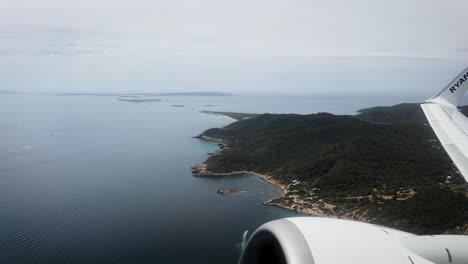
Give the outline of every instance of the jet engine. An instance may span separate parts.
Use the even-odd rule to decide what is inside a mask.
[[[419,236],[409,233],[385,227],[355,221],[315,217],[297,217],[295,218],[285,218],[269,222],[263,225],[254,232],[246,243],[239,262],[241,264],[340,264],[344,263],[371,264],[418,264],[441,263],[468,264],[468,236],[457,235]]]

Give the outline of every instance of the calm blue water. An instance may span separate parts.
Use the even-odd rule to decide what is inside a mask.
[[[162,97],[163,100],[172,104],[180,104],[185,106],[189,109],[202,110],[219,111],[253,113],[292,113],[307,114],[321,112],[328,112],[336,114],[355,114],[357,110],[364,108],[376,106],[389,106],[400,103],[423,102],[433,94],[338,94],[334,95],[294,94],[256,94],[242,95],[237,95],[221,97]]]
[[[208,115],[185,109],[171,107],[169,103],[133,103],[118,101],[111,97],[76,96],[0,95],[0,263],[236,263],[239,252],[235,245],[240,242],[244,230],[253,230],[266,221],[293,214],[277,208],[262,206],[261,202],[278,196],[278,190],[255,177],[196,178],[191,175],[190,166],[206,159],[208,153],[216,149],[216,144],[201,141],[191,138],[205,129],[227,125],[230,121],[220,116]],[[240,188],[245,191],[226,197],[215,194],[218,188]]]
[[[224,117],[202,114],[198,110],[253,112],[284,112],[309,113],[322,111],[349,114],[360,108],[378,105],[386,105],[419,99],[402,100],[403,96],[384,97],[332,96],[262,96],[258,95],[219,97],[164,97],[162,102],[135,103],[118,101],[113,97],[96,96],[6,95],[0,95],[0,263],[236,263],[239,255],[238,244],[244,230],[253,230],[266,221],[293,215],[290,211],[260,205],[263,201],[279,196],[278,190],[255,177],[196,178],[191,175],[190,166],[205,160],[208,153],[216,149],[215,144],[191,138],[205,129],[227,125],[230,121]],[[241,188],[242,192],[226,197],[217,196],[216,191],[220,188]],[[171,107],[172,104],[184,104],[184,108]]]

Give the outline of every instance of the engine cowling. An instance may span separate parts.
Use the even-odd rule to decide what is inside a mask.
[[[418,264],[441,263],[468,264],[468,236],[419,236],[393,229],[366,223],[346,220],[315,217],[298,217],[281,219],[269,222],[263,225],[254,232],[248,241],[244,249],[239,262],[241,264],[333,264],[348,263],[365,264],[369,263],[390,264]]]

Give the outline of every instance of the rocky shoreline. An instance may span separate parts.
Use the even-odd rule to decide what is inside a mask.
[[[280,201],[275,201],[279,199],[275,199],[264,202],[263,205],[264,205],[276,207],[283,209],[292,211],[307,215],[314,216],[324,217],[335,218],[341,218],[334,215],[323,213],[320,209],[316,210],[311,209],[305,210],[301,210],[297,209],[293,206],[289,206],[284,204]]]
[[[271,176],[266,175],[258,173],[251,171],[235,171],[223,173],[212,172],[208,170],[207,169],[207,164],[205,163],[200,163],[202,164],[197,164],[191,167],[193,176],[198,177],[206,177],[229,176],[250,175],[254,175],[271,184],[280,190],[283,194],[283,196],[286,194],[287,190],[287,186],[282,184],[275,180],[271,178]]]
[[[193,165],[191,168],[193,176],[198,177],[214,177],[229,176],[252,175],[260,178],[261,179],[274,186],[282,192],[280,197],[263,202],[262,204],[268,206],[272,206],[306,215],[322,217],[336,218],[369,222],[369,220],[365,213],[363,214],[358,210],[350,211],[346,213],[338,213],[333,209],[337,206],[316,197],[302,196],[297,193],[297,188],[302,182],[294,180],[293,182],[286,184],[280,182],[272,178],[271,176],[253,171],[238,171],[224,172],[222,173],[209,171],[207,163],[203,161],[203,163]],[[201,134],[193,138],[217,143],[220,149],[213,153],[209,153],[210,156],[214,155],[218,155],[224,150],[229,149],[229,146],[222,139],[210,137]]]
[[[306,215],[323,217],[344,219],[375,223],[376,219],[371,219],[365,210],[359,207],[349,208],[340,208],[335,204],[331,203],[315,194],[315,189],[305,195],[301,195],[300,191],[302,182],[295,180],[288,184],[282,183],[272,178],[271,176],[253,171],[235,171],[220,173],[209,171],[207,164],[204,162],[191,167],[193,176],[198,177],[216,177],[223,176],[252,175],[258,177],[282,191],[280,197],[263,202],[262,204],[268,206],[272,206]],[[219,138],[212,138],[202,134],[193,138],[217,143],[220,149],[209,155],[219,155],[224,150],[229,148],[226,142]],[[443,233],[456,234],[468,234],[468,223],[452,230],[447,230]],[[361,199],[376,199],[372,197],[361,197]],[[379,198],[387,199],[385,195]]]
[[[313,204],[308,203],[309,207],[305,208],[303,206],[306,202],[296,195],[289,189],[300,182],[295,181],[289,184],[284,184],[272,178],[271,176],[253,171],[238,171],[224,172],[222,173],[209,171],[208,166],[205,162],[191,166],[193,176],[198,177],[213,177],[228,176],[251,175],[255,176],[274,186],[281,191],[281,196],[278,198],[266,201],[261,204],[268,206],[272,206],[292,211],[307,215],[324,217],[339,218],[333,211],[333,205],[327,204],[323,205],[319,203]],[[229,148],[228,146],[222,139],[209,137],[202,134],[194,137],[201,140],[209,141],[218,143],[220,150],[218,150],[214,153],[210,153],[210,155],[217,155],[222,151]]]
[[[388,132],[358,120],[326,114],[303,116],[270,115],[266,114],[253,121],[245,121],[241,124],[232,124],[223,129],[215,128],[207,130],[195,138],[216,142],[221,149],[214,152],[205,162],[192,167],[193,176],[204,177],[227,176],[247,174],[254,175],[261,178],[280,189],[284,195],[262,203],[308,215],[355,220],[386,226],[421,234],[468,234],[468,226],[463,208],[467,195],[458,179],[459,174],[452,166],[445,164],[443,153],[437,153],[431,135],[419,136],[411,134],[414,129],[420,129],[422,135],[426,132],[418,123],[414,123],[414,128],[402,125],[394,126],[403,132]],[[297,143],[296,127],[303,126],[305,119],[319,130],[337,134],[340,139],[345,138],[340,144],[332,144],[333,150],[327,147],[328,141],[317,139],[312,135],[300,140],[314,142],[318,140],[325,154],[308,167],[303,165],[310,161],[296,153],[309,149],[310,153],[317,150]],[[355,140],[335,127],[321,126],[322,119],[345,128],[357,128],[356,134],[360,135],[360,131],[371,131],[371,135],[387,135],[391,140],[371,139]],[[275,154],[284,151],[295,151],[296,155],[290,158],[286,155],[275,157],[264,155],[270,148]],[[417,158],[417,163],[409,164],[399,156],[395,156],[399,151]],[[304,168],[318,175],[328,171],[327,177],[302,177]],[[434,181],[425,182],[424,168],[432,167]],[[396,143],[409,139],[416,144],[411,147],[393,147]],[[271,133],[278,127],[274,120],[285,124],[290,130]],[[413,177],[405,177],[399,169],[400,165],[415,169],[407,175]],[[433,150],[428,157],[436,162],[432,163],[423,158],[420,153]],[[353,158],[354,149],[363,147],[358,160]],[[383,167],[364,166],[361,162],[375,162]],[[383,152],[374,149],[374,144],[380,144],[387,150]],[[276,145],[277,140],[291,145],[287,148]],[[374,175],[392,175],[383,181]],[[396,158],[387,164],[387,157]],[[251,149],[261,149],[258,154]],[[257,120],[263,124],[257,127]],[[379,155],[375,161],[373,154]],[[292,120],[290,124],[283,120]],[[339,151],[344,148],[350,151]],[[381,120],[375,116],[373,120]],[[445,202],[440,204],[442,197]],[[257,164],[254,159],[260,159]],[[439,176],[444,173],[449,176]],[[255,128],[252,132],[249,128]]]
[[[252,175],[257,177],[274,186],[281,191],[281,196],[278,198],[269,200],[262,203],[263,205],[276,207],[296,212],[307,215],[325,217],[349,219],[346,217],[339,217],[333,210],[334,206],[330,204],[315,203],[311,203],[294,194],[294,191],[290,191],[289,186],[296,184],[294,183],[286,185],[274,180],[271,176],[251,171],[235,171],[223,173],[219,173],[208,171],[206,163],[197,164],[191,167],[193,176],[198,177],[214,177],[229,176]],[[307,207],[303,206],[307,203]]]

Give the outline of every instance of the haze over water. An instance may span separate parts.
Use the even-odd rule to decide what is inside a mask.
[[[272,95],[253,95],[218,97],[161,97],[161,102],[136,103],[119,101],[111,96],[2,95],[0,102],[0,263],[237,263],[242,233],[246,230],[252,231],[265,222],[295,214],[284,210],[260,205],[266,200],[278,197],[279,191],[256,177],[249,176],[213,178],[198,178],[191,175],[190,166],[205,160],[208,153],[217,149],[216,144],[191,138],[208,128],[225,126],[231,121],[225,117],[202,114],[199,110],[229,111],[261,113],[265,112],[308,113],[327,111],[342,114],[351,114],[359,108],[400,103],[405,96],[388,97]],[[218,188],[238,188],[244,191],[227,197],[216,195]],[[421,101],[425,96],[415,96],[405,101]],[[171,107],[180,103],[185,107]]]

